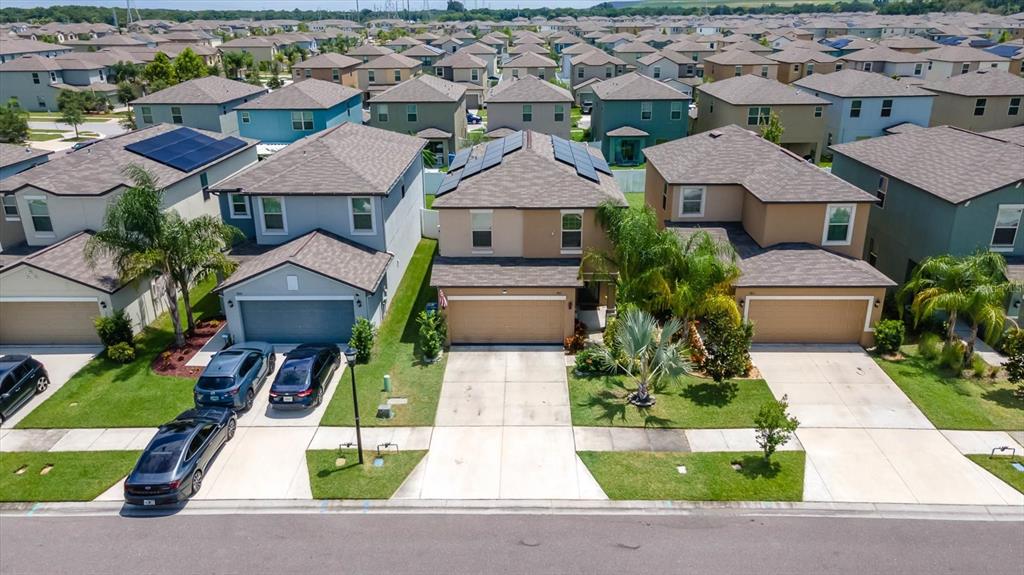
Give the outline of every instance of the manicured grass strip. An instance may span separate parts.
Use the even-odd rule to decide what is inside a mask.
[[[436,240],[422,239],[406,269],[403,279],[391,298],[387,314],[379,330],[371,360],[368,364],[355,367],[362,424],[368,426],[429,426],[433,424],[444,372],[445,359],[430,365],[423,364],[418,353],[418,325],[415,318],[428,302],[436,301],[436,289],[429,287],[430,271],[437,244]],[[354,422],[349,376],[346,372],[343,376],[342,387],[334,396],[325,413],[321,424],[331,426],[352,426]],[[392,397],[407,397],[408,404],[394,407],[395,417],[386,420],[374,417],[377,406],[386,400],[387,396],[383,391],[383,376],[390,373],[392,385]]]
[[[773,397],[766,383],[761,379],[739,380],[718,385],[711,380],[692,376],[681,377],[677,382],[664,385],[662,390],[655,390],[656,403],[651,409],[641,410],[625,400],[626,396],[635,389],[633,384],[623,376],[577,377],[569,367],[568,375],[572,424],[578,426],[648,427],[677,428],[749,428],[754,426],[753,419],[761,405]]]
[[[1024,472],[1018,470],[1011,466],[1012,462],[1024,463],[1024,458],[1018,457],[1014,459],[1007,457],[992,457],[986,454],[971,454],[966,456],[972,461],[988,471],[1018,491],[1024,494]]]
[[[436,198],[436,196],[431,194],[427,194],[429,195],[425,195],[425,209],[432,209],[432,205],[434,201]]]
[[[769,466],[758,452],[710,452],[698,453],[640,452],[599,452],[585,451],[578,454],[610,499],[617,500],[762,501],[802,501],[805,456],[803,452],[777,452]],[[679,474],[677,466],[686,466],[687,474]],[[741,464],[741,470],[735,470],[730,464],[735,461]]]
[[[63,134],[62,132],[52,133],[44,133],[30,132],[28,136],[28,141],[47,141],[59,139],[61,138]]]
[[[309,450],[305,453],[312,491],[313,499],[389,499],[427,452],[423,450],[384,454],[384,465],[377,468],[373,464],[377,452],[370,450],[364,450],[364,465],[360,466],[357,459],[357,450]],[[346,458],[346,463],[340,467],[335,462],[339,456]]]
[[[642,208],[645,204],[645,192],[631,192],[624,194],[630,207],[635,208]]]
[[[137,356],[134,362],[125,364],[109,361],[103,353],[91,361],[50,398],[36,408],[18,424],[17,428],[93,428],[116,427],[155,427],[167,422],[178,414],[194,405],[192,391],[195,383],[193,379],[157,375],[149,368],[153,359],[173,341],[173,330],[169,314],[165,313],[150,326],[137,339]],[[196,321],[220,314],[217,295],[209,292],[215,286],[215,279],[211,277],[198,284],[192,291]]]
[[[114,485],[129,473],[138,459],[140,451],[96,451],[88,452],[0,452],[0,502],[91,501]],[[45,475],[39,474],[46,466],[53,466]],[[24,472],[20,474],[15,473],[24,466]]]
[[[969,430],[1024,430],[1024,400],[1014,395],[1015,387],[1006,380],[980,379],[967,379],[955,376],[950,372],[917,355],[915,346],[907,346],[904,350],[905,358],[899,362],[876,358],[879,365],[938,429]]]

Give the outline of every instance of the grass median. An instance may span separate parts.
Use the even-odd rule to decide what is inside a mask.
[[[91,501],[114,485],[129,473],[140,455],[139,451],[94,451],[90,452],[0,452],[0,501],[11,502]]]
[[[391,497],[424,456],[425,450],[404,451],[399,453],[386,453],[382,455],[383,465],[379,466],[374,465],[375,452],[364,450],[364,465],[359,465],[357,458],[357,450],[353,449],[344,450],[310,450],[306,452],[306,457],[313,499],[387,499]],[[344,458],[345,462],[338,466],[339,458]]]
[[[987,454],[971,454],[966,456],[972,461],[988,471],[1018,491],[1024,494],[1024,472],[1014,467],[1013,463],[1020,465],[1024,465],[1024,458],[1018,457],[1011,458],[998,456],[994,457]]]

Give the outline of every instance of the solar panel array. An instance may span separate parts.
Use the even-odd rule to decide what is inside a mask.
[[[184,127],[124,146],[127,150],[183,172],[191,172],[245,146],[245,141],[230,136],[219,140],[193,130]]]
[[[463,150],[458,153],[452,161],[447,174],[435,194],[439,196],[456,189],[461,180],[498,165],[502,162],[504,156],[523,147],[524,134],[521,130],[507,137],[489,142],[484,147],[484,153],[471,158],[472,148]]]
[[[566,164],[574,167],[578,175],[599,183],[598,171],[611,175],[611,171],[606,161],[602,158],[596,157],[590,153],[586,145],[566,140],[556,136],[552,136],[552,141],[555,159]]]

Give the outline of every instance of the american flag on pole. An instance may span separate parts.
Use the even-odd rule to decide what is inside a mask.
[[[446,309],[448,306],[448,302],[447,298],[444,293],[440,288],[438,291],[438,302],[441,309]]]

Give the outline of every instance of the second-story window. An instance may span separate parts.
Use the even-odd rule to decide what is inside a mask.
[[[12,195],[4,195],[2,199],[3,215],[6,221],[16,221],[20,220],[16,196]]]
[[[333,68],[332,71],[332,81],[337,82],[341,81],[340,80],[340,72],[337,68]]]
[[[282,197],[260,197],[260,205],[262,216],[263,233],[271,235],[282,235],[287,233],[287,228],[285,218],[285,212],[284,201]]]
[[[974,109],[974,116],[984,116],[987,102],[987,98],[977,98]]]
[[[41,83],[39,74],[37,72],[33,72],[31,76],[32,76],[32,80],[33,84],[39,84]]]
[[[878,184],[876,191],[876,196],[878,199],[878,207],[883,208],[885,202],[889,180],[887,176],[880,176]]]
[[[292,128],[296,131],[311,131],[314,129],[313,120],[313,115],[312,111],[295,111],[291,113]]]
[[[493,212],[489,211],[471,211],[471,241],[473,251],[480,252],[490,252],[492,249],[492,240]]]
[[[306,68],[304,71],[304,75],[306,79],[311,78],[311,72],[312,72],[311,68]]]
[[[1016,240],[1016,235],[1019,228],[1022,216],[1024,213],[1024,205],[1000,205],[998,209],[991,245],[993,249],[1002,250],[1012,250]]]
[[[851,204],[833,204],[826,207],[825,227],[822,244],[825,245],[849,245],[852,241],[855,206]]]
[[[177,124],[183,124],[183,118],[181,108],[178,106],[172,106],[170,109],[172,123]]]
[[[742,75],[742,66],[735,66],[734,71],[734,76],[738,76],[737,77]]]
[[[519,69],[514,68],[511,72],[511,76],[513,79],[517,79],[520,77],[519,74]]]
[[[524,104],[522,107],[522,122],[532,122],[532,105],[528,104]]]
[[[882,117],[891,117],[892,113],[893,103],[893,99],[884,99],[882,101],[880,115]]]
[[[859,118],[861,113],[862,104],[862,100],[852,100],[849,114],[851,118]]]
[[[389,109],[387,104],[378,104],[376,107],[376,113],[377,121],[381,123],[385,123],[389,121]]]
[[[375,233],[374,211],[372,198],[366,197],[354,197],[350,199],[351,215],[351,229],[353,234],[360,234],[362,235]]]
[[[670,104],[670,119],[677,121],[682,119],[683,111],[683,102],[679,101],[672,101]]]
[[[394,82],[401,82],[402,80],[401,70],[394,70],[393,73],[393,78]]]
[[[29,215],[32,222],[33,228],[37,234],[44,235],[51,235],[54,230],[50,214],[46,197],[40,196],[35,197],[26,197],[28,207]]]
[[[438,77],[442,77],[444,76],[443,69],[442,67],[435,67],[434,70],[436,76]]]
[[[375,83],[375,71],[373,70],[368,70],[367,73],[368,82],[372,84],[373,83]]]
[[[250,113],[247,111],[241,111],[240,114],[240,119],[243,124],[249,124],[251,121]]]
[[[564,104],[554,104],[554,122],[563,122],[565,119],[565,109]]]
[[[57,77],[56,72],[51,71],[49,74],[51,83],[52,82],[56,82],[57,81]]]
[[[608,65],[605,69],[605,78],[609,78],[613,77],[614,73],[614,71],[613,67],[609,66]]]
[[[923,70],[923,64],[921,63],[916,63],[914,69],[914,75],[916,76],[920,76]]]
[[[480,77],[478,69],[471,69],[471,81],[475,82],[479,81],[479,77]]]
[[[814,109],[814,117],[822,117],[823,111],[823,107],[821,106],[816,106]]]
[[[582,79],[583,79],[585,74],[585,68],[581,66],[577,68],[577,78]]]
[[[563,211],[561,217],[561,252],[571,254],[580,253],[582,250],[582,211]]]
[[[657,79],[661,78],[661,67],[659,66],[654,66],[652,69],[652,78]]]
[[[961,74],[966,74],[968,73],[970,68],[970,64],[968,63],[963,63],[961,67]]]
[[[644,121],[648,121],[652,119],[653,115],[653,105],[651,101],[641,102],[641,115],[640,119]]]
[[[1020,97],[1015,97],[1010,99],[1008,110],[1008,115],[1013,116],[1018,115],[1020,110],[1022,98]]]
[[[768,78],[768,75],[769,69],[767,65],[763,65],[761,68],[761,74],[760,72],[761,77],[766,78]]]
[[[140,109],[143,124],[152,124],[153,120],[152,111],[150,107],[146,106],[142,106]]]
[[[750,107],[748,110],[747,125],[758,125],[767,124],[769,120],[771,111],[771,107]]]
[[[806,75],[813,75],[815,66],[814,63],[808,63],[806,66]]]
[[[417,104],[407,104],[406,108],[407,118],[407,122],[417,122],[418,118],[418,113]]]

